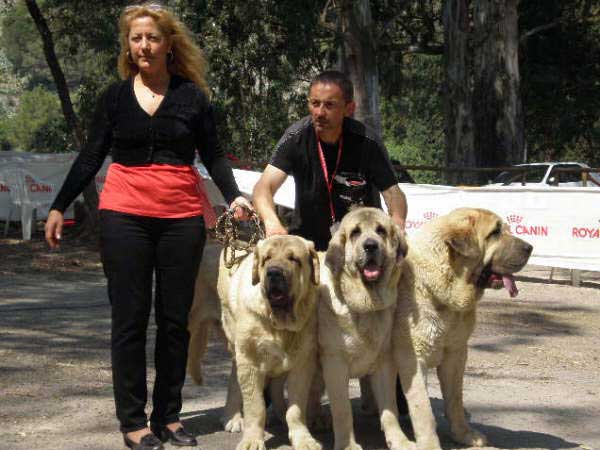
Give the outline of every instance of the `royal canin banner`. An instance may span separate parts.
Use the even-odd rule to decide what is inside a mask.
[[[408,215],[405,228],[409,235],[434,218],[460,207],[472,207],[489,209],[499,215],[508,225],[513,234],[532,244],[534,248],[530,264],[585,270],[600,271],[600,188],[588,187],[561,188],[555,187],[529,187],[525,186],[464,188],[432,185],[399,184],[408,199]],[[261,173],[240,170],[233,170],[241,192],[249,196]],[[292,177],[288,177],[275,196],[275,203],[290,208],[294,207],[294,185]]]
[[[534,249],[529,262],[533,264],[573,269],[600,271],[600,188],[588,187],[561,188],[555,187],[529,187],[525,186],[461,188],[427,185],[401,184],[401,188],[407,196],[409,210],[405,229],[409,235],[417,230],[425,223],[458,207],[473,207],[489,209],[499,215],[508,225],[512,233],[533,245]]]

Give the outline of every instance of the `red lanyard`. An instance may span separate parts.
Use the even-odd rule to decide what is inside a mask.
[[[337,159],[336,164],[334,170],[331,175],[331,179],[329,179],[326,162],[319,138],[317,137],[317,143],[318,151],[323,173],[326,182],[328,193],[329,198],[329,202],[332,224],[335,223],[335,212],[333,204],[331,195],[333,180],[338,170],[339,164],[341,158],[343,143],[343,138],[341,134],[339,140]]]

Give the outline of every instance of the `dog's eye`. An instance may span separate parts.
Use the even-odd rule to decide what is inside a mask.
[[[352,239],[356,238],[360,235],[361,231],[359,227],[355,227],[351,232],[350,237]]]
[[[387,232],[385,228],[383,226],[379,225],[376,229],[376,233],[382,237],[384,238],[387,236]]]
[[[297,264],[299,264],[302,262],[299,259],[292,255],[288,257],[288,261],[289,260]]]

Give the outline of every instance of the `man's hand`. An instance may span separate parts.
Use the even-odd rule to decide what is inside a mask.
[[[62,232],[64,221],[64,217],[63,213],[57,210],[51,210],[46,221],[45,226],[45,238],[47,242],[52,249],[58,248],[62,237]]]
[[[266,237],[274,235],[283,235],[288,234],[287,230],[282,224],[277,214],[275,204],[273,198],[275,194],[287,178],[287,174],[283,171],[268,164],[260,178],[256,184],[253,191],[253,202],[260,217],[263,221],[265,226],[265,231]]]
[[[277,221],[265,221],[265,236],[268,237],[275,235],[288,235],[288,230],[282,225],[280,221],[276,220]]]
[[[230,209],[234,211],[234,218],[238,220],[249,220],[250,216],[249,213],[254,210],[252,205],[244,196],[240,196],[235,198],[231,204]]]
[[[399,226],[402,231],[405,231],[406,224],[405,223],[405,219],[400,216],[396,215],[392,215],[394,216],[391,216],[392,220]]]

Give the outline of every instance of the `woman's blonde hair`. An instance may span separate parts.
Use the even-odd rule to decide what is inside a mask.
[[[126,7],[121,14],[119,21],[119,35],[121,50],[118,59],[118,71],[122,79],[127,79],[138,73],[139,69],[132,61],[129,52],[129,45],[128,38],[131,22],[135,19],[142,17],[150,17],[154,20],[161,31],[171,44],[171,52],[168,56],[167,67],[170,73],[182,76],[192,81],[208,95],[209,91],[205,78],[206,70],[206,60],[202,50],[194,43],[191,33],[186,26],[162,5],[156,2],[145,2]]]

